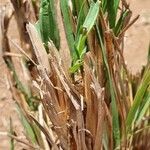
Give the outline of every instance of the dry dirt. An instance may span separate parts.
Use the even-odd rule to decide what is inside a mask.
[[[137,14],[141,14],[140,18],[139,19],[128,31],[126,35],[125,42],[125,46],[124,55],[129,69],[134,73],[138,72],[145,63],[146,63],[147,59],[148,48],[150,40],[150,0],[130,0],[131,8],[132,11],[133,9],[133,16],[136,16]],[[6,66],[2,60],[1,53],[0,55],[0,150],[8,150],[9,148],[9,140],[10,140],[5,134],[5,132],[9,131],[9,123],[10,117],[13,121],[13,128],[22,139],[25,140],[25,138],[23,135],[23,127],[22,127],[16,110],[15,103],[12,99],[9,85],[9,81],[8,79]],[[14,19],[13,19],[10,26],[9,31],[13,37],[14,32],[16,35],[15,24]],[[26,147],[17,143],[15,148],[16,150],[20,150],[24,147],[25,148]],[[1,0],[0,5],[1,6],[5,4],[7,4],[6,0]],[[7,93],[6,94],[6,89],[8,89]]]
[[[134,73],[136,73],[140,71],[141,67],[145,64],[146,64],[147,59],[148,49],[150,42],[150,0],[130,0],[131,8],[132,11],[133,9],[133,16],[135,16],[140,13],[140,17],[138,21],[127,31],[126,35],[125,44],[125,48],[124,52],[125,58],[127,62],[128,68]]]

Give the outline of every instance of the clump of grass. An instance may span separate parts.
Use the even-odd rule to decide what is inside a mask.
[[[138,16],[132,19],[132,13],[126,1],[112,0],[111,1],[105,0],[98,1],[82,0],[74,0],[70,1],[64,0],[54,2],[53,0],[41,0],[39,19],[36,24],[26,23],[26,29],[31,42],[31,47],[33,60],[25,54],[25,62],[29,60],[32,66],[27,68],[30,74],[30,84],[27,86],[31,95],[27,96],[24,86],[27,84],[21,83],[19,75],[13,70],[15,76],[14,80],[18,85],[12,89],[17,92],[13,93],[14,97],[18,103],[23,124],[26,130],[27,137],[32,144],[44,149],[107,149],[128,149],[145,146],[145,149],[149,147],[146,137],[149,136],[149,119],[150,91],[149,93],[150,77],[149,61],[141,74],[134,76],[130,74],[125,63],[123,55],[123,39],[126,31],[138,18]],[[67,53],[69,48],[71,63],[66,67],[66,62],[69,60],[60,52]],[[66,49],[61,49],[63,44],[61,35],[65,31],[65,35],[62,39],[66,41]],[[36,99],[37,105],[34,105],[32,97]],[[64,22],[60,29],[59,20]],[[143,145],[136,144],[144,139]],[[32,82],[34,86],[31,86],[31,80]],[[13,63],[10,58],[10,62]]]

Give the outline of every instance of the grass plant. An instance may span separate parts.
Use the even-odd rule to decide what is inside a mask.
[[[27,5],[29,5],[31,10],[28,13],[24,8],[28,7],[20,0],[16,1],[12,0],[15,13],[19,11],[25,16],[31,11],[33,18],[26,18],[22,17],[22,21],[20,21],[20,14],[15,16],[18,21],[18,28],[20,32],[20,40],[23,41],[20,46],[24,49],[21,51],[17,48],[19,53],[23,55],[18,62],[15,58],[9,57],[4,58],[12,74],[12,93],[16,102],[21,121],[25,129],[25,133],[30,144],[28,144],[31,148],[48,150],[53,149],[76,150],[98,150],[102,149],[107,150],[116,149],[149,149],[150,145],[147,139],[150,136],[149,123],[150,109],[150,79],[149,56],[147,64],[139,74],[133,75],[128,71],[123,54],[124,36],[129,27],[137,20],[139,16],[133,17],[128,3],[124,0],[60,0],[41,0],[38,8],[37,1],[28,1]],[[67,46],[69,49],[71,61],[66,71],[65,63],[69,59],[59,52],[67,53]],[[23,77],[16,69],[18,64],[24,68],[26,68]],[[64,30],[65,34],[64,39],[66,42],[65,48],[61,50],[63,42],[60,35]],[[21,30],[21,23],[26,23],[25,31]],[[60,29],[59,20],[63,20],[63,25]],[[11,138],[11,149],[14,149],[12,137]],[[37,22],[35,22],[35,16],[39,16]],[[10,133],[13,133],[13,129],[10,125]],[[34,13],[39,9],[39,15]],[[29,48],[24,47],[28,42]],[[25,40],[25,36],[28,36],[28,41]],[[11,53],[11,46],[9,50]]]

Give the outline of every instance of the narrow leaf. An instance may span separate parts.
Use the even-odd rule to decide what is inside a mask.
[[[108,19],[109,19],[110,27],[112,30],[115,26],[117,14],[119,3],[120,0],[106,0],[108,1],[107,4]]]
[[[148,90],[147,90],[145,95],[144,96],[142,104],[139,110],[138,117],[137,115],[136,121],[136,125],[138,125],[144,116],[148,109],[149,107],[150,109],[150,88],[149,86]]]
[[[149,86],[150,82],[150,69],[148,69],[145,73],[142,80],[137,92],[134,99],[133,104],[129,111],[126,122],[127,130],[128,133],[129,131],[130,130],[133,123],[135,123],[135,119],[137,118],[135,118],[140,105],[141,105],[141,103],[143,99],[143,98],[148,86]]]
[[[86,28],[87,32],[88,33],[92,28],[97,18],[99,12],[100,2],[98,1],[95,3],[91,3],[90,8],[90,9],[83,24],[83,28]]]
[[[96,25],[96,30],[99,43],[101,47],[102,53],[102,55],[104,63],[106,70],[106,74],[109,82],[109,86],[111,97],[111,104],[112,116],[113,130],[113,134],[115,142],[115,147],[117,147],[120,143],[120,135],[119,120],[118,110],[116,102],[116,97],[113,83],[111,74],[108,63],[107,59],[106,50],[102,41],[102,40],[99,29],[97,23]]]
[[[55,10],[54,4],[54,0],[41,0],[40,12],[39,17],[39,22],[40,30],[43,42],[47,45],[48,41],[51,39],[57,48],[58,50],[60,45],[60,40],[58,26],[57,26]]]
[[[20,119],[25,130],[28,138],[30,139],[33,144],[37,144],[36,141],[36,136],[33,129],[32,128],[30,124],[24,115],[22,111],[19,107],[17,104],[18,115],[19,113]]]
[[[77,55],[75,54],[74,45],[74,37],[73,33],[72,26],[70,18],[71,18],[70,15],[68,5],[68,0],[61,0],[60,3],[62,13],[63,17],[64,24],[65,28],[66,35],[68,43],[71,53],[72,56]]]

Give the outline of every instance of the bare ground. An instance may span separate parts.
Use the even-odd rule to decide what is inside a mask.
[[[129,69],[134,73],[135,73],[139,72],[143,65],[146,64],[147,59],[148,49],[150,42],[150,0],[130,0],[131,8],[132,11],[133,9],[133,16],[135,16],[140,13],[140,17],[138,21],[127,31],[125,41],[125,46],[124,55]]]

